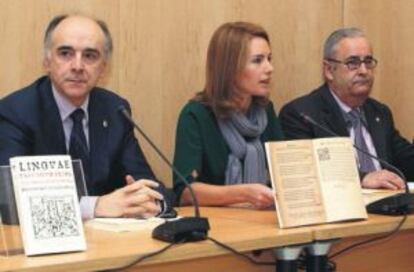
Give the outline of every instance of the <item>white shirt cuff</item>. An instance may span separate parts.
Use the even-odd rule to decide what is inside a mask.
[[[98,197],[96,196],[82,196],[80,200],[80,207],[82,219],[85,220],[93,219],[95,216],[94,217],[95,212],[95,208],[97,201]]]

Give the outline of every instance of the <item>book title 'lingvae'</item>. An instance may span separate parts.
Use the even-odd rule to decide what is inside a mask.
[[[56,170],[69,169],[71,168],[70,161],[66,160],[54,160],[52,161],[36,161],[20,162],[18,163],[19,171],[24,172],[34,172],[39,171]]]

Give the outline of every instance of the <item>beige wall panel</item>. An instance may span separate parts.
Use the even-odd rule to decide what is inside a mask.
[[[43,34],[48,22],[53,16],[64,13],[79,12],[99,17],[106,21],[114,33],[115,45],[118,40],[118,5],[117,1],[103,0],[86,1],[78,0],[67,1],[59,0],[50,1],[46,0],[2,0],[0,3],[0,37],[2,37],[2,45],[0,51],[0,58],[3,62],[0,66],[0,96],[22,87],[30,83],[36,78],[43,74],[42,63],[43,53],[42,48],[43,38]],[[116,87],[118,84],[118,75],[108,77],[108,79],[103,84]],[[116,55],[113,61],[116,67]]]
[[[371,0],[362,1],[354,0],[346,0],[344,12],[345,25],[352,26],[358,26],[365,30],[373,45],[375,56],[379,59],[379,64],[376,70],[376,80],[374,88],[373,96],[385,103],[392,109],[396,125],[402,134],[409,140],[413,139],[414,133],[414,123],[412,119],[414,115],[414,74],[414,36],[414,1],[408,0],[383,1]]]
[[[41,35],[38,33],[45,18],[30,15],[34,8],[28,3],[21,1],[0,1],[0,30],[1,44],[0,57],[1,61],[0,70],[0,97],[6,93],[18,88],[25,84],[29,83],[34,76],[41,73]],[[26,8],[25,4],[29,4],[30,7]]]

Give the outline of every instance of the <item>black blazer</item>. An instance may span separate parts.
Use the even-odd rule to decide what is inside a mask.
[[[341,136],[350,136],[340,108],[329,90],[326,83],[309,94],[298,98],[285,105],[282,109],[279,116],[286,138],[291,139],[302,139],[311,138],[332,137],[332,135],[303,120],[299,113],[305,113],[324,126]],[[414,180],[414,146],[401,136],[395,128],[391,111],[387,106],[369,97],[363,106],[368,125],[368,130],[371,136],[378,156],[383,159],[399,168],[406,176],[408,180]]]
[[[112,92],[99,88],[94,88],[90,94],[88,110],[89,116],[89,138],[91,165],[90,181],[87,185],[89,194],[99,196],[110,192],[125,185],[125,175],[130,174],[137,179],[145,178],[150,179],[155,179],[154,175],[146,160],[134,135],[132,126],[120,113],[118,109],[122,105],[130,110],[128,102]],[[42,77],[29,86],[11,94],[0,101],[0,165],[9,164],[9,158],[14,156],[23,155],[67,154],[63,127],[58,109],[52,93],[50,78]],[[164,187],[160,186],[161,193],[165,194]]]

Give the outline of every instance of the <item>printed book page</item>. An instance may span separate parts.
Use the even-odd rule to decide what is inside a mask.
[[[325,215],[319,182],[319,175],[315,166],[315,162],[311,140],[298,140],[294,141],[289,141],[269,142],[265,143],[270,175],[275,196],[276,209],[279,221],[280,227],[290,227],[320,223],[326,221]]]
[[[319,169],[319,173],[323,200],[325,207],[327,222],[331,222],[343,220],[368,218],[364,203],[353,146],[350,138],[346,137],[336,137],[334,138],[323,138],[313,140],[313,144],[316,161],[316,169]]]
[[[17,207],[25,253],[27,255],[33,255],[64,252],[86,250],[86,245],[80,211],[75,181],[70,156],[64,155],[56,156],[38,156],[16,157],[10,159],[10,164]]]

